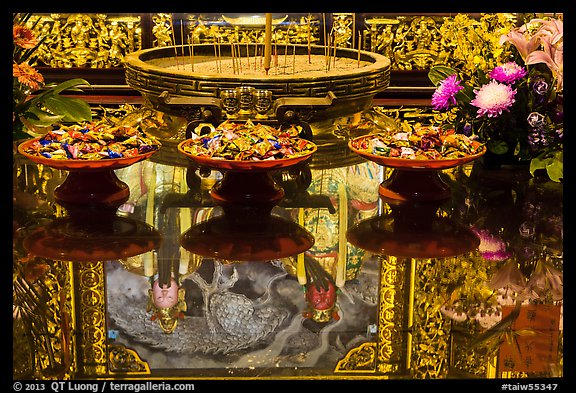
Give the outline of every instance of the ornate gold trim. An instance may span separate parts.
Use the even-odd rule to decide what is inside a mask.
[[[352,372],[369,372],[373,373],[376,372],[376,364],[377,342],[365,342],[359,346],[350,350],[346,356],[338,362],[334,371],[335,373]]]
[[[105,280],[103,262],[90,262],[73,265],[74,275],[74,285],[76,302],[75,306],[77,338],[77,345],[78,373],[81,375],[94,377],[108,374],[106,313],[105,300]]]
[[[146,375],[150,374],[150,368],[147,362],[142,360],[135,350],[127,348],[123,345],[119,344],[110,344],[108,347],[108,362],[110,374]]]

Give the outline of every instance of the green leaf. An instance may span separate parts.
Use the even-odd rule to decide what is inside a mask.
[[[553,159],[551,163],[550,164],[546,166],[546,170],[549,177],[552,181],[559,182],[563,177],[563,162],[556,159]]]
[[[57,95],[55,96],[47,97],[43,104],[50,111],[56,114],[62,115],[62,121],[67,122],[74,122],[89,121],[92,119],[91,110],[89,104],[82,99],[67,97]]]
[[[509,148],[507,143],[503,141],[499,140],[489,140],[486,144],[489,151],[495,154],[503,154],[507,152]]]
[[[81,78],[75,78],[63,82],[43,92],[33,99],[37,102],[43,102],[46,96],[56,95],[66,90],[77,90],[76,87],[81,85],[85,85],[90,86],[90,84],[85,80]]]
[[[61,120],[63,116],[54,114],[43,110],[39,108],[35,107],[31,107],[26,113],[25,117],[28,122],[36,126],[42,126],[51,125]]]
[[[539,155],[539,156],[532,158],[532,159],[530,163],[530,172],[533,176],[535,172],[540,169],[545,169],[548,163],[548,159],[543,157],[545,156],[543,155]]]
[[[457,71],[452,68],[444,66],[433,66],[428,73],[428,76],[431,82],[436,86],[438,86],[438,84],[449,76],[455,74],[457,74]]]
[[[465,103],[469,103],[475,98],[474,89],[472,86],[469,86],[465,84],[461,84],[462,87],[463,85],[463,89],[456,93],[455,98],[456,98],[458,102]]]
[[[559,182],[563,177],[563,151],[559,151],[554,153],[552,156],[548,156],[546,152],[544,152],[538,156],[533,158],[530,162],[530,172],[533,176],[537,170],[546,170],[548,176],[552,181]]]

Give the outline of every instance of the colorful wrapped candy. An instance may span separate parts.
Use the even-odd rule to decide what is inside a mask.
[[[192,155],[227,160],[270,160],[291,158],[306,155],[313,151],[315,146],[312,142],[298,137],[301,130],[295,124],[284,130],[260,123],[255,124],[249,120],[244,123],[236,123],[225,121],[208,134],[197,137],[183,147],[184,152]]]
[[[375,155],[398,158],[421,160],[436,160],[460,158],[481,153],[483,144],[462,134],[458,134],[452,129],[444,130],[431,126],[423,126],[419,125],[414,127],[409,132],[380,132],[368,138],[360,138],[352,143],[354,148]]]
[[[112,126],[108,124],[94,122],[92,123],[76,124],[68,126],[61,126],[47,133],[26,148],[26,153],[52,159],[59,160],[69,159],[74,160],[94,160],[113,159],[136,156],[157,150],[161,147],[160,142],[153,136],[147,134],[138,128],[130,126]]]

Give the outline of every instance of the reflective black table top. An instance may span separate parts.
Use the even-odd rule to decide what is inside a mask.
[[[152,158],[115,171],[116,176],[129,187],[129,198],[111,214],[90,207],[64,208],[54,200],[54,190],[67,178],[67,172],[39,165],[15,154],[13,177],[13,340],[14,378],[105,379],[202,378],[221,379],[444,379],[552,378],[563,375],[563,184],[531,176],[525,168],[486,169],[477,161],[442,171],[439,176],[451,191],[448,199],[394,203],[381,199],[379,188],[393,170],[359,158],[328,166],[312,160],[294,168],[270,174],[285,193],[282,199],[263,212],[249,205],[225,210],[212,199],[210,191],[224,174],[183,161],[173,164]]]

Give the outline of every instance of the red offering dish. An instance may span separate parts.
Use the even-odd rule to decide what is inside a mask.
[[[185,151],[188,146],[193,143],[194,139],[188,139],[179,143],[178,148],[179,151],[199,165],[215,169],[229,171],[266,171],[284,168],[295,165],[307,159],[317,150],[317,146],[309,141],[305,141],[310,147],[310,151],[305,154],[293,157],[287,158],[263,160],[230,160],[197,155],[189,153]],[[291,138],[294,142],[306,140],[298,138]]]
[[[486,148],[482,147],[480,152],[475,154],[457,158],[435,159],[414,159],[391,157],[383,156],[369,153],[355,147],[357,145],[363,140],[370,139],[373,135],[365,135],[349,141],[348,146],[353,152],[369,160],[384,166],[401,169],[416,170],[442,170],[451,168],[465,164],[480,157],[486,152]]]
[[[393,204],[401,204],[407,201],[440,201],[448,199],[452,191],[440,177],[440,171],[462,165],[481,157],[486,151],[486,146],[480,146],[475,153],[454,158],[422,159],[392,157],[372,153],[362,148],[368,140],[375,138],[376,134],[368,134],[353,139],[348,142],[349,149],[359,156],[383,166],[395,169],[389,177],[382,182],[379,188],[379,195],[387,202]]]
[[[48,166],[56,169],[69,171],[65,181],[54,190],[55,201],[68,209],[81,208],[88,206],[99,208],[109,208],[114,210],[129,199],[130,192],[128,185],[119,179],[114,172],[114,170],[126,167],[147,159],[159,150],[160,145],[154,146],[153,150],[140,154],[125,157],[98,159],[54,159],[31,153],[32,146],[45,137],[38,137],[22,142],[18,147],[18,152],[35,163]]]
[[[346,232],[347,240],[355,246],[376,254],[407,258],[442,258],[458,256],[475,249],[479,244],[479,240],[470,229],[456,223],[447,218],[435,216],[425,216],[428,221],[426,225],[419,227],[418,223],[409,227],[398,222],[402,219],[395,215],[384,215],[370,218],[357,223]]]
[[[70,159],[53,159],[28,153],[27,151],[35,142],[40,140],[43,137],[37,137],[23,142],[18,147],[18,152],[32,161],[36,163],[48,166],[56,169],[72,171],[96,171],[120,169],[141,161],[147,159],[154,154],[158,150],[153,150],[145,153],[129,157],[112,158],[96,160]]]
[[[225,122],[208,135],[190,138],[179,143],[178,150],[198,166],[223,171],[223,178],[212,187],[210,194],[216,203],[228,211],[241,209],[245,207],[261,209],[265,215],[284,198],[284,189],[272,178],[272,172],[303,163],[318,149],[314,143],[294,135],[296,129],[279,130],[267,125],[247,123],[239,124]]]

